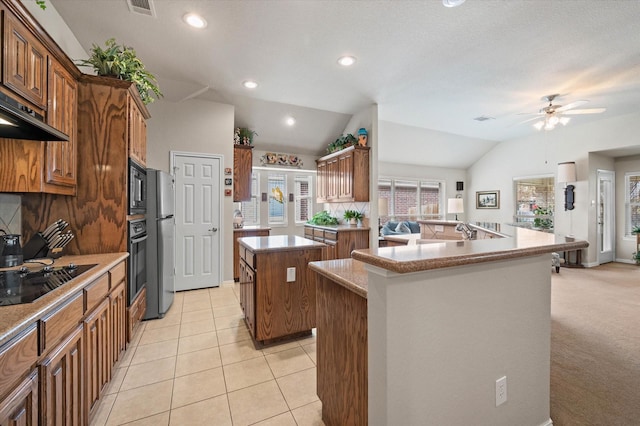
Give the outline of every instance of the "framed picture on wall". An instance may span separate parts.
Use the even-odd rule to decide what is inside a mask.
[[[500,205],[500,192],[497,190],[493,191],[476,191],[476,209],[498,209]]]

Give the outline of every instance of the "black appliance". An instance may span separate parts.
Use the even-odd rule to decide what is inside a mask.
[[[0,267],[10,267],[22,265],[23,261],[23,252],[20,243],[20,235],[14,234],[5,234],[0,236]]]
[[[68,141],[69,137],[63,133],[46,124],[42,115],[39,114],[22,104],[0,92],[0,138],[33,140],[44,141]]]
[[[39,270],[31,270],[24,266],[20,269],[0,272],[0,306],[4,306],[28,303],[32,302],[49,292],[72,280],[96,266],[95,264],[87,265],[75,265],[71,263],[69,265],[56,267],[50,266],[46,266]]]
[[[146,264],[146,248],[147,232],[145,219],[129,220],[129,229],[128,252],[130,253],[129,260],[128,283],[128,306],[130,306],[135,299],[146,285],[147,281]]]
[[[130,159],[129,160],[129,180],[128,184],[129,194],[129,215],[140,214],[146,214],[147,189],[147,182],[146,169],[145,169]]]

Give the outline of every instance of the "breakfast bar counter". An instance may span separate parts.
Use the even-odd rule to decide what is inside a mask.
[[[323,419],[327,425],[339,424],[386,425],[392,424],[503,425],[550,425],[550,317],[551,253],[588,247],[587,241],[566,241],[562,236],[502,225],[499,232],[502,238],[450,241],[353,251],[351,261],[315,262],[309,266],[318,276],[318,394],[323,404]],[[506,402],[495,399],[498,380],[507,380]],[[333,393],[322,391],[331,386],[337,390]],[[352,406],[343,400],[355,400]]]

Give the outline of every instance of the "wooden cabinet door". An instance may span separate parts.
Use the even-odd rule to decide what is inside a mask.
[[[45,178],[47,185],[61,186],[68,189],[48,190],[46,192],[62,193],[66,195],[75,195],[75,188],[77,183],[76,162],[77,155],[76,136],[77,110],[77,85],[74,78],[56,61],[49,59],[49,88],[47,119],[48,124],[69,136],[69,142],[46,142]]]
[[[337,259],[337,243],[328,241],[324,240],[326,241],[322,241],[326,244],[326,246],[323,250],[323,260],[332,260]]]
[[[247,266],[245,271],[246,275],[245,290],[245,318],[250,332],[255,339],[256,337],[256,331],[255,327],[256,319],[256,300],[255,302],[256,295],[255,291],[256,285],[256,272]]]
[[[128,142],[129,156],[142,166],[146,166],[146,120],[133,99],[129,96],[128,103]]]
[[[338,199],[339,189],[339,177],[338,158],[332,158],[327,160],[326,174],[327,186],[326,193],[326,197],[327,201],[336,200]]]
[[[5,23],[3,61],[4,84],[18,93],[38,107],[44,109],[46,105],[47,83],[47,56],[46,49],[31,34],[26,27],[7,11],[4,11]]]
[[[328,184],[327,179],[327,161],[319,161],[317,164],[316,187],[317,189],[317,202],[325,202],[327,199],[327,188]]]
[[[338,199],[341,201],[353,201],[353,151],[350,151],[338,157]]]
[[[41,425],[53,425],[57,426],[68,425],[81,425],[83,421],[83,361],[82,357],[83,349],[83,326],[79,324],[72,333],[40,363],[41,389]]]
[[[112,365],[122,358],[121,357],[126,349],[127,339],[127,321],[126,298],[126,285],[125,281],[121,281],[109,295],[110,307],[110,313],[112,328],[112,354],[111,359]]]
[[[252,146],[242,145],[234,145],[233,190],[233,202],[246,201],[250,201],[252,193],[251,189],[252,177]]]
[[[88,424],[89,415],[99,398],[104,385],[110,380],[111,374],[111,343],[109,309],[109,302],[106,298],[84,321],[84,330],[85,352],[84,362],[85,370],[85,399],[84,403],[85,407],[85,424]]]
[[[4,400],[0,401],[0,426],[34,426],[39,425],[38,418],[39,413],[38,406],[38,375],[37,370],[33,370]]]

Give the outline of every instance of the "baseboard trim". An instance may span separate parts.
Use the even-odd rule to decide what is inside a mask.
[[[550,418],[545,422],[540,425],[541,426],[553,426],[553,423],[551,418]]]
[[[617,258],[616,257],[615,262],[631,264],[635,264],[635,261],[629,259],[619,258],[621,259]]]

